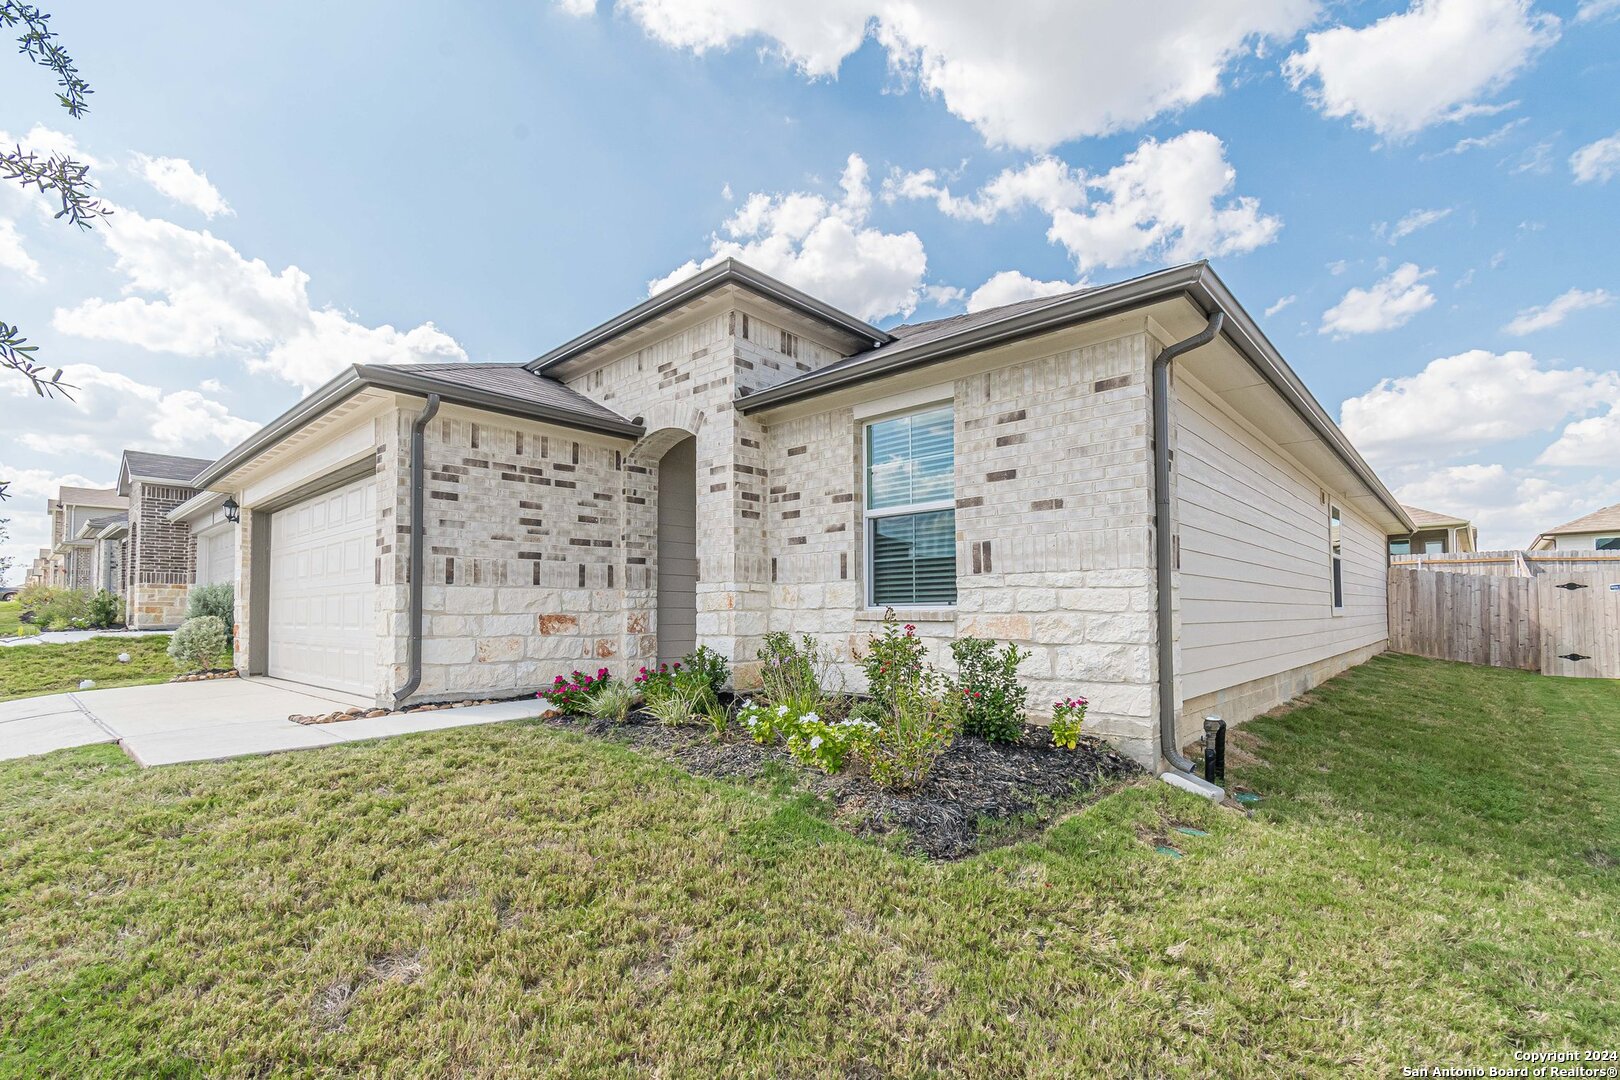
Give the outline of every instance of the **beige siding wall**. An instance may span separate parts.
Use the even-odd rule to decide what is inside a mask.
[[[1602,532],[1558,535],[1554,537],[1554,550],[1565,551],[1595,551],[1598,538],[1609,538],[1620,536],[1620,527]]]
[[[1178,379],[1175,415],[1180,566],[1179,587],[1181,693],[1186,704],[1181,731],[1187,737],[1199,731],[1198,706],[1221,713],[1228,722],[1240,722],[1309,686],[1281,676],[1291,672],[1316,672],[1313,683],[1381,649],[1387,640],[1386,541],[1382,531],[1332,495],[1279,448],[1221,408],[1190,379]],[[1342,513],[1344,608],[1333,611],[1329,555],[1329,504],[1338,505]]]

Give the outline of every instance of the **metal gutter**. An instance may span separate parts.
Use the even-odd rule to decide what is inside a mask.
[[[228,493],[205,490],[172,508],[164,516],[169,520],[177,523],[184,522],[205,512],[210,512],[222,503],[228,497]]]
[[[393,695],[396,708],[419,688],[422,676],[423,577],[425,437],[426,426],[438,412],[441,400],[438,394],[430,394],[424,408],[413,423],[411,441],[410,485],[411,515],[408,561],[409,588],[408,673],[406,681]]]
[[[1226,317],[1218,311],[1209,316],[1203,331],[1162,349],[1152,363],[1152,444],[1154,475],[1154,517],[1159,733],[1159,753],[1175,769],[1191,775],[1195,764],[1180,753],[1176,733],[1178,701],[1174,691],[1174,596],[1173,591],[1175,526],[1170,479],[1170,433],[1171,365],[1176,358],[1213,342],[1220,333]]]
[[[533,402],[524,402],[499,393],[443,382],[400,368],[383,365],[352,365],[199,473],[189,486],[207,488],[268,449],[304,425],[368,387],[427,397],[436,394],[444,401],[502,414],[629,439],[639,438],[644,428],[627,420],[589,416]]]
[[[899,372],[938,363],[1103,317],[1120,314],[1184,296],[1207,317],[1218,311],[1226,316],[1222,336],[1291,407],[1406,529],[1417,529],[1397,502],[1206,262],[1199,262],[1160,271],[975,326],[962,332],[909,346],[903,343],[878,351],[869,362],[825,369],[734,400],[738,412],[749,414]]]
[[[726,259],[535,359],[525,366],[529,371],[540,372],[560,364],[727,284],[736,284],[806,315],[844,330],[875,345],[885,344],[896,340],[892,335],[733,259]]]

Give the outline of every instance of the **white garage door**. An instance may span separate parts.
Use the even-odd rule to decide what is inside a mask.
[[[271,519],[271,566],[269,592],[268,675],[361,694],[373,693],[376,623],[374,612],[374,566],[376,533],[375,480],[366,478],[274,513]]]

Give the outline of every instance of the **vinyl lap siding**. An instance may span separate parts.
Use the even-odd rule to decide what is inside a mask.
[[[1177,387],[1177,490],[1181,562],[1180,586],[1182,695],[1188,700],[1387,640],[1385,539],[1381,531],[1343,502],[1337,502],[1342,514],[1344,607],[1337,615],[1332,608],[1329,550],[1329,505],[1321,500],[1322,486],[1263,438],[1220,409],[1185,379]]]

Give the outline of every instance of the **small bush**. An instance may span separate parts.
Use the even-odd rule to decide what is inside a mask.
[[[603,667],[593,676],[576,669],[570,676],[556,676],[552,688],[537,696],[544,697],[557,709],[567,715],[580,716],[589,715],[589,703],[602,686],[613,681],[608,668]]]
[[[917,637],[915,625],[900,626],[893,610],[889,608],[884,615],[881,634],[873,639],[860,659],[867,680],[869,693],[881,704],[890,705],[904,690],[917,688],[924,678],[926,669],[926,645]]]
[[[815,711],[821,704],[824,696],[823,688],[831,663],[812,635],[804,635],[796,645],[790,634],[778,631],[766,634],[764,647],[756,654],[761,663],[762,693],[773,706],[786,706],[796,714]]]
[[[858,749],[875,784],[892,790],[910,790],[925,781],[938,758],[954,743],[961,724],[961,708],[957,695],[943,694],[938,675],[926,670],[916,684],[900,688],[891,702],[889,721],[873,734],[870,742]]]
[[[234,629],[234,586],[230,583],[222,582],[194,587],[188,595],[186,618],[213,616],[221,619],[227,629],[228,638],[232,636]]]
[[[91,598],[85,593],[69,589],[38,587],[37,591],[24,589],[24,611],[31,614],[33,623],[42,630],[87,628],[90,624],[90,610]]]
[[[988,639],[967,637],[952,642],[951,650],[958,667],[956,688],[962,699],[963,731],[991,742],[1014,742],[1021,736],[1026,719],[1027,688],[1018,679],[1018,668],[1031,654],[1010,643],[1000,650]]]
[[[1089,703],[1083,696],[1054,703],[1050,728],[1053,747],[1071,750],[1076,749]]]
[[[762,745],[770,745],[779,735],[785,737],[791,733],[792,727],[798,716],[787,704],[768,706],[760,702],[750,699],[744,701],[738,713],[738,721],[755,741]]]
[[[683,673],[667,681],[654,684],[660,688],[647,693],[645,706],[648,714],[666,726],[678,726],[688,722],[706,703],[709,692],[706,682]]]
[[[868,719],[853,717],[841,720],[826,720],[812,712],[798,717],[787,740],[789,750],[801,764],[818,768],[830,775],[842,771],[849,755],[864,752],[881,730],[878,724]]]
[[[682,663],[677,666],[683,673],[701,682],[706,689],[708,700],[716,703],[730,676],[729,663],[726,658],[707,646],[700,646],[682,658]]]
[[[168,646],[168,654],[185,673],[206,670],[212,666],[226,647],[225,625],[217,616],[204,616],[185,620],[172,636]]]
[[[97,629],[104,629],[123,625],[123,604],[119,597],[107,590],[102,589],[89,601],[86,618],[90,626]]]
[[[627,717],[635,698],[635,692],[630,685],[620,680],[607,679],[596,683],[585,704],[585,712],[594,720],[605,720],[617,724],[622,724]]]

